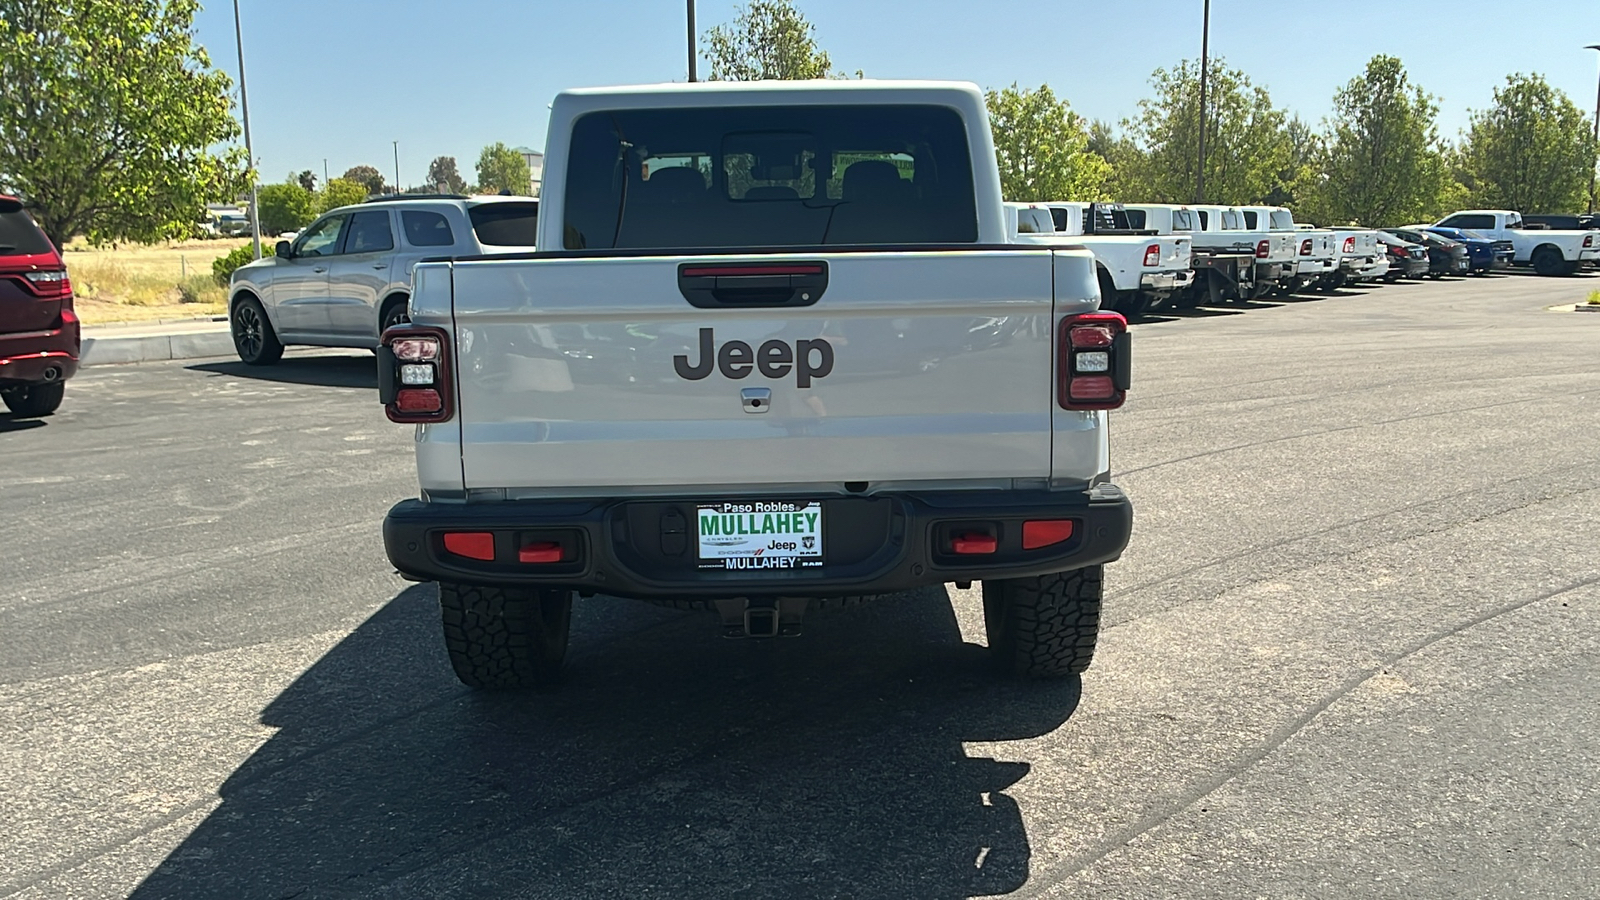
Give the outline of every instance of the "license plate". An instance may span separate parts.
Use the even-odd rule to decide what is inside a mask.
[[[822,563],[822,508],[819,502],[761,501],[731,501],[697,506],[698,566],[703,569],[753,570],[764,569],[778,570],[819,567]]]

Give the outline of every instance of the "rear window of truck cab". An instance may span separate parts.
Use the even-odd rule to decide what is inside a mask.
[[[964,121],[954,109],[929,105],[850,105],[737,107],[611,111],[585,114],[574,123],[565,190],[564,247],[572,250],[622,248],[689,249],[791,246],[970,243],[978,240],[975,189]]]
[[[475,235],[480,243],[489,246],[522,246],[531,247],[536,244],[537,221],[539,204],[535,201],[522,202],[498,202],[474,205],[468,211]]]

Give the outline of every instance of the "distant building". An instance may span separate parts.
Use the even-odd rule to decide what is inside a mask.
[[[542,177],[543,161],[544,153],[524,147],[517,147],[515,151],[521,154],[528,166],[534,195],[538,195]]]

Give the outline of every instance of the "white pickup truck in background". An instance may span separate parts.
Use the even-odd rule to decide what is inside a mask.
[[[1510,240],[1513,247],[1513,265],[1532,266],[1539,276],[1574,275],[1582,266],[1600,264],[1600,233],[1592,230],[1564,230],[1524,229],[1520,213],[1507,210],[1468,210],[1454,213],[1437,222],[1434,227],[1468,229],[1479,233],[1492,240]]]
[[[1163,204],[1124,204],[1131,225],[1151,228],[1162,234],[1189,233],[1193,241],[1192,257],[1196,278],[1180,305],[1193,306],[1203,302],[1242,301],[1264,296],[1295,275],[1295,242],[1290,234],[1246,229],[1242,212],[1235,207]]]
[[[384,521],[385,550],[403,576],[439,583],[446,651],[460,680],[481,689],[548,684],[564,658],[574,597],[626,597],[715,612],[729,636],[768,637],[797,633],[806,611],[820,603],[929,586],[981,582],[989,648],[1001,670],[1028,676],[1069,675],[1090,665],[1098,631],[1103,564],[1118,559],[1131,534],[1132,506],[1110,479],[1108,411],[1122,405],[1130,380],[1130,337],[1122,315],[1100,311],[1095,257],[1085,249],[1019,243],[1007,218],[982,91],[970,83],[858,81],[679,83],[566,91],[552,102],[535,253],[418,264],[408,324],[385,331],[379,351],[379,396],[391,420],[414,424],[421,497],[396,504]]]
[[[1303,228],[1295,222],[1291,211],[1283,207],[1245,206],[1240,208],[1246,228],[1254,230],[1261,228],[1276,232],[1285,232],[1290,238],[1295,254],[1295,272],[1279,282],[1276,294],[1289,295],[1308,287],[1324,287],[1330,283],[1332,274],[1337,268],[1333,232],[1323,229]]]
[[[1158,307],[1188,287],[1193,278],[1191,239],[1185,235],[1159,235],[1152,230],[1121,227],[1100,204],[1075,202],[1052,202],[1035,204],[1006,204],[1020,214],[1018,239],[1031,243],[1080,245],[1094,253],[1103,307],[1133,317]],[[1032,229],[1041,221],[1052,228],[1046,233],[1035,233]]]
[[[1387,273],[1388,265],[1375,231],[1370,229],[1350,228],[1321,229],[1309,223],[1297,223],[1296,227],[1302,234],[1326,231],[1330,234],[1330,242],[1333,254],[1332,265],[1314,286],[1320,290],[1333,290],[1345,284],[1381,276]]]

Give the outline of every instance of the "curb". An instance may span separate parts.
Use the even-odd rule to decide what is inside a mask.
[[[120,336],[86,336],[82,338],[79,366],[89,366],[165,360],[175,360],[232,355],[235,350],[230,332],[225,325],[221,329],[214,330]]]

